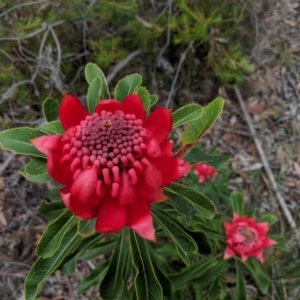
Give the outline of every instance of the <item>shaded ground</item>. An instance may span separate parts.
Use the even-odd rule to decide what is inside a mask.
[[[299,5],[296,1],[288,0],[275,3],[271,1],[257,1],[250,13],[256,26],[256,43],[252,52],[252,58],[256,65],[256,71],[248,78],[241,88],[247,109],[250,113],[264,150],[284,198],[297,224],[299,224],[300,172],[300,62],[299,58],[300,48],[300,22]],[[1,300],[22,299],[23,281],[35,257],[34,249],[46,225],[46,220],[37,210],[40,200],[47,196],[47,186],[29,183],[16,171],[28,161],[25,157],[13,155],[0,149],[0,288]],[[224,112],[214,127],[204,138],[201,143],[207,150],[216,145],[222,152],[232,156],[232,167],[235,173],[229,188],[244,187],[247,201],[259,208],[261,212],[274,212],[281,220],[282,233],[289,231],[285,218],[278,206],[252,139],[238,103],[233,93],[220,86],[218,93],[226,99],[226,103]],[[51,276],[45,286],[42,299],[97,299],[96,293],[91,292],[85,296],[76,297],[77,284],[85,274],[89,273],[91,265],[83,263],[78,266],[76,273],[67,279],[58,272]]]

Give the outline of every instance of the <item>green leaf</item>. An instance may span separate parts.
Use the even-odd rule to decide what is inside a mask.
[[[158,96],[154,94],[150,95],[150,106],[152,106],[157,103],[158,99]]]
[[[183,230],[187,232],[194,240],[196,243],[198,247],[198,252],[202,254],[207,255],[211,254],[212,250],[208,240],[205,234],[201,232],[197,231],[193,231],[186,229],[188,228],[183,228]]]
[[[135,290],[137,299],[150,300],[163,300],[163,291],[155,273],[147,247],[146,241],[130,229],[130,243],[132,254],[133,264],[136,270],[136,275],[134,283]]]
[[[116,244],[117,242],[113,240],[114,241],[107,241],[103,242],[95,247],[90,248],[92,249],[87,249],[85,252],[80,255],[80,259],[85,260],[90,260],[98,257],[101,255],[106,254],[112,251],[116,248]]]
[[[205,286],[212,282],[218,278],[220,278],[220,274],[227,271],[228,269],[228,262],[229,261],[221,259],[223,260],[219,260],[217,264],[213,267],[208,269],[205,274],[203,273],[199,276],[191,281],[191,282],[195,284],[199,284],[203,286]]]
[[[52,179],[47,170],[47,162],[45,159],[39,158],[32,158],[26,165],[19,170],[20,175],[21,174],[29,181],[40,183],[44,183],[47,182]]]
[[[198,248],[196,243],[195,242],[192,237],[191,237],[179,226],[175,223],[172,219],[168,218],[166,214],[163,214],[157,210],[152,210],[152,213],[155,219],[168,236],[173,240],[176,246],[178,253],[179,254],[181,258],[187,266],[190,265],[190,262],[188,254],[193,253],[197,253]]]
[[[261,291],[263,294],[267,294],[269,287],[269,278],[265,272],[263,271],[259,262],[257,259],[252,257],[252,258],[249,259],[244,263],[247,268],[251,271],[252,275]]]
[[[245,284],[243,278],[238,261],[239,260],[235,259],[236,271],[236,286],[234,290],[234,298],[237,300],[246,300],[246,295]]]
[[[219,290],[218,292],[219,280],[220,282],[219,278],[215,280],[214,280],[210,286],[209,291],[207,293],[207,298],[205,299],[218,299],[218,294]],[[198,284],[196,287],[199,289]]]
[[[47,173],[47,160],[42,158],[33,158],[25,165],[25,169],[26,173],[32,176],[35,175],[45,175],[43,174]]]
[[[207,131],[215,122],[219,116],[223,109],[224,103],[224,99],[219,97],[218,97],[206,106],[203,109],[203,113],[201,117],[189,123],[189,124],[181,137],[181,141],[183,145],[192,144],[196,143]]]
[[[25,300],[33,300],[41,290],[42,285],[51,274],[52,272],[56,270],[63,260],[70,252],[74,247],[74,246],[80,242],[81,238],[77,233],[77,229],[75,225],[67,234],[64,238],[59,248],[53,256],[45,259],[41,257],[39,257],[27,275],[25,282]]]
[[[150,95],[148,91],[145,87],[138,87],[137,92],[137,94],[141,97],[143,105],[147,113],[150,111],[150,103],[151,105]]]
[[[53,220],[60,216],[66,209],[65,206],[64,202],[62,200],[50,202],[50,203],[45,200],[43,200],[40,205],[39,210],[40,212],[46,216],[49,220]]]
[[[77,261],[85,251],[98,245],[101,240],[103,236],[97,233],[92,236],[85,238],[81,241],[79,245],[76,245],[76,249],[65,258],[59,267],[59,268],[65,276],[69,276],[73,274],[75,272],[76,264],[77,266]]]
[[[126,285],[123,276],[126,263],[126,259],[128,251],[128,246],[125,237],[125,230],[122,230],[119,237],[115,250],[111,258],[106,275],[101,283],[100,288],[100,293],[101,297],[105,300],[111,300],[118,299]]]
[[[155,273],[158,280],[161,284],[163,291],[163,295],[167,297],[167,299],[171,299],[172,289],[170,280],[167,277],[163,268],[163,267],[160,268],[159,264],[159,260],[161,257],[159,253],[151,247],[147,247],[153,267]],[[167,255],[171,254],[169,253],[169,251]]]
[[[208,239],[212,239],[225,241],[224,240],[224,224],[223,226],[224,221],[223,220],[219,220],[213,219],[214,220],[207,219],[200,214],[193,214],[192,223],[195,230],[199,231],[204,233]]]
[[[108,99],[106,92],[106,87],[103,81],[100,77],[96,77],[90,85],[88,89],[87,96],[87,104],[90,114],[93,114],[98,103],[103,99]]]
[[[88,63],[85,68],[85,77],[88,83],[90,84],[98,77],[100,77],[104,85],[107,87],[106,77],[105,76],[101,69],[95,64],[93,63]],[[105,98],[109,98],[109,95],[108,90],[106,87],[107,92],[103,94],[105,94]]]
[[[95,229],[96,219],[92,219],[94,220],[79,220],[78,225],[78,234],[82,236],[83,237],[87,237],[95,233]]]
[[[237,192],[235,191],[230,194],[230,195],[233,211],[237,213],[240,216],[244,215],[243,214],[244,203],[243,196],[241,192]]]
[[[77,258],[79,257],[73,257],[73,258],[68,261],[68,262],[63,265],[59,266],[59,269],[64,276],[70,276],[74,274],[76,268],[77,262]]]
[[[277,242],[277,244],[273,246],[275,246],[275,247],[283,249],[284,251],[288,251],[290,250],[288,245],[286,241],[286,238],[284,236],[278,235],[272,234],[274,235],[269,235],[269,237]]]
[[[226,284],[222,281],[220,279],[219,284],[220,288],[219,299],[221,300],[226,299],[226,297],[228,293]]]
[[[188,267],[181,269],[181,271],[173,274],[171,274],[168,276],[172,283],[172,285],[175,289],[179,289],[183,288],[190,282],[194,280],[197,280],[200,276],[204,275],[211,269],[218,265],[219,262],[217,258],[214,258],[210,259],[203,259],[199,261],[196,262]]]
[[[36,249],[36,254],[41,257],[46,258],[53,256],[59,248],[64,237],[67,232],[75,223],[76,219],[70,211],[65,211],[55,220],[50,223],[45,230],[40,241],[39,241],[38,245]]]
[[[104,263],[97,265],[87,277],[86,277],[82,279],[84,280],[80,281],[78,289],[78,294],[81,294],[87,292],[91,287],[100,285],[106,274],[107,270],[107,263]]]
[[[65,131],[60,121],[53,121],[48,123],[42,124],[36,127],[38,129],[48,134],[64,134]]]
[[[191,218],[191,216],[193,205],[183,197],[180,195],[173,193],[175,192],[170,192],[168,196],[172,197],[171,198],[169,202],[168,200],[168,204],[172,205],[174,207],[178,214],[179,214],[185,217],[186,220],[190,220]],[[165,188],[164,191],[167,196],[168,193],[167,188]]]
[[[193,103],[194,104],[189,104],[180,108],[179,109],[172,113],[173,121],[173,128],[175,128],[182,125],[190,122],[199,118],[200,118],[203,113],[203,109],[200,105]]]
[[[269,225],[270,226],[276,222],[277,222],[277,217],[275,215],[271,214],[265,214],[261,216],[260,221],[261,222],[267,222]]]
[[[51,98],[46,98],[48,99],[45,99],[42,105],[43,114],[46,121],[49,122],[54,121],[58,119],[59,103],[59,101],[55,99]]]
[[[62,201],[61,197],[60,196],[60,188],[53,188],[49,190],[48,195],[48,196],[51,201]]]
[[[206,218],[212,218],[215,214],[215,207],[210,200],[210,199],[205,196],[199,192],[189,187],[179,184],[174,183],[166,188],[164,188],[164,191],[167,195],[172,197],[172,193],[179,196],[187,201],[194,206],[194,208]]]
[[[12,151],[18,154],[29,155],[40,157],[46,157],[42,153],[37,150],[30,141],[33,139],[44,135],[44,133],[36,129],[31,128],[27,127],[22,127],[24,128],[19,128],[11,129],[1,132],[0,133],[0,144],[4,149]]]
[[[194,164],[200,162],[205,163],[212,166],[217,169],[221,168],[222,167],[229,162],[230,158],[231,157],[220,155],[210,154],[206,154],[201,148],[197,146],[190,149],[184,157],[185,160],[190,163]]]
[[[115,91],[115,99],[119,100],[121,103],[124,99],[124,98],[130,94],[131,94],[139,87],[142,82],[142,78],[140,74],[135,73],[130,75],[129,75],[120,80],[117,85]]]

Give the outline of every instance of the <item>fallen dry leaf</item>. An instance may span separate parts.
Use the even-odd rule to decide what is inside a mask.
[[[5,216],[3,212],[3,211],[0,210],[0,221],[5,227],[7,225],[7,221]]]
[[[3,206],[0,206],[0,221],[5,227],[7,225],[7,221],[5,216],[3,212]]]
[[[5,186],[5,182],[3,177],[0,177],[0,191],[3,190],[4,190]]]
[[[297,22],[288,20],[284,20],[284,24],[285,23],[290,26],[293,27],[295,27],[297,24]]]
[[[296,172],[298,176],[299,178],[300,176],[300,167],[298,163],[296,162],[294,162],[293,165]]]

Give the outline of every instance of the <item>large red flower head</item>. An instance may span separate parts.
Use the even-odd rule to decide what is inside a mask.
[[[143,237],[151,240],[155,240],[152,216],[150,212],[150,203],[156,203],[167,199],[162,192],[163,187],[187,174],[190,168],[188,164],[174,155],[172,151],[173,143],[167,137],[172,128],[172,117],[170,109],[158,108],[147,118],[141,99],[137,94],[131,94],[125,98],[122,103],[115,100],[102,100],[97,106],[94,113],[90,115],[86,109],[76,97],[66,94],[59,109],[59,117],[66,132],[62,135],[52,135],[44,136],[31,140],[34,146],[47,156],[47,168],[50,175],[58,182],[66,186],[59,191],[67,208],[81,219],[90,219],[97,218],[96,229],[101,233],[112,233],[117,232],[127,225]]]
[[[277,242],[267,237],[266,235],[268,231],[268,223],[266,222],[257,223],[254,218],[249,218],[246,216],[239,216],[234,212],[232,223],[224,222],[224,225],[226,233],[226,241],[227,247],[224,254],[225,259],[229,258],[235,255],[240,255],[245,262],[250,256],[256,256],[263,263],[263,249],[271,246],[277,244]]]

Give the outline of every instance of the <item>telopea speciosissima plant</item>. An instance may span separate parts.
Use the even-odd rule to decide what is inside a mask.
[[[102,100],[95,108],[95,112],[91,115],[75,96],[65,95],[59,110],[59,116],[65,132],[63,135],[58,134],[42,136],[31,140],[32,144],[40,151],[47,156],[47,169],[50,175],[58,182],[65,185],[60,191],[60,195],[66,206],[76,216],[82,219],[97,219],[96,226],[97,231],[101,233],[116,233],[126,225],[143,237],[155,241],[155,232],[149,204],[163,201],[168,198],[163,194],[162,187],[168,185],[187,174],[190,168],[185,161],[175,156],[172,150],[173,142],[167,137],[172,128],[172,115],[170,110],[163,108],[158,108],[146,118],[146,112],[140,96],[136,94],[130,94],[121,102],[114,100]]]
[[[186,179],[181,183],[176,182],[188,174],[192,167],[200,163],[215,171],[202,176],[213,176],[228,160],[222,156],[204,154],[197,142],[215,122],[223,108],[224,100],[218,97],[205,107],[193,103],[173,111],[161,107],[150,109],[157,101],[157,95],[152,95],[141,85],[142,81],[140,74],[131,74],[120,80],[111,98],[104,74],[97,65],[89,63],[84,71],[88,85],[86,108],[76,96],[65,94],[61,103],[57,100],[48,98],[43,102],[43,111],[46,122],[34,128],[28,127],[11,129],[0,133],[1,147],[23,155],[28,155],[33,158],[20,171],[28,180],[41,183],[54,179],[60,186],[49,191],[50,202],[42,201],[39,209],[50,221],[39,242],[36,251],[38,257],[25,279],[25,300],[33,300],[40,294],[42,285],[54,270],[60,269],[65,275],[71,275],[75,270],[77,261],[96,260],[97,266],[79,284],[78,294],[82,293],[97,285],[102,299],[186,299],[190,297],[202,300],[205,293],[211,299],[225,299],[226,295],[232,295],[238,299],[245,298],[240,262],[236,256],[234,266],[228,256],[241,255],[243,260],[253,255],[262,260],[262,249],[273,245],[285,247],[281,238],[266,238],[267,225],[243,216],[240,196],[233,195],[232,207],[241,217],[234,216],[233,223],[225,222],[221,213],[213,220],[216,210],[210,199],[201,193],[198,187],[190,187]],[[263,294],[268,292],[268,278],[258,263],[247,260],[248,268],[252,273]],[[171,131],[185,124],[180,140],[175,146],[169,136]],[[232,270],[236,271],[232,277],[236,287],[233,294],[224,275]]]

